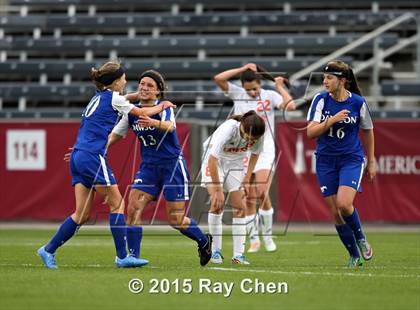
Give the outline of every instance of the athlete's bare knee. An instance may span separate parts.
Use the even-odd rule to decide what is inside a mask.
[[[342,199],[337,199],[337,200],[336,204],[337,208],[341,214],[346,215],[349,213],[351,213],[352,205],[352,203],[353,202]]]
[[[182,225],[183,221],[183,217],[178,216],[174,215],[173,215],[168,218],[168,220],[170,225],[175,228],[180,228]]]
[[[77,224],[80,225],[82,225],[86,223],[89,219],[89,214],[86,214],[74,213],[72,216],[73,221]]]

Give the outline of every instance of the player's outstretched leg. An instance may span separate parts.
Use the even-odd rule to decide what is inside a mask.
[[[56,253],[57,248],[61,246],[73,236],[80,226],[73,220],[70,215],[61,225],[51,240],[44,246],[38,249],[37,253],[41,258],[45,266],[50,269],[57,269],[56,258],[55,251]]]
[[[197,242],[198,247],[198,251],[200,259],[200,265],[205,266],[209,262],[211,258],[212,240],[212,236],[209,234],[205,235],[198,226],[194,220],[190,218],[184,217],[183,223],[189,223],[186,229],[180,228],[174,225],[171,225],[178,229],[182,234]],[[173,224],[175,223],[170,223]]]
[[[361,226],[360,219],[356,208],[352,209],[354,210],[352,214],[348,216],[343,216],[343,219],[352,230],[358,245],[361,254],[364,260],[369,260],[373,257],[373,252],[372,248],[368,242],[367,243],[366,237]]]
[[[350,257],[348,264],[348,267],[354,267],[361,266],[361,263],[359,251],[356,242],[352,229],[347,225],[349,224],[343,224],[341,225],[335,225],[335,227],[339,236],[339,237],[343,244],[346,248],[349,253]]]

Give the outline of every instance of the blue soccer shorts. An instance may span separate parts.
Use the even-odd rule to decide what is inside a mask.
[[[189,176],[186,164],[185,159],[181,157],[176,160],[164,161],[160,164],[156,164],[142,163],[139,170],[136,174],[132,187],[134,189],[138,189],[157,198],[162,191],[166,201],[185,201],[190,199],[190,189]]]
[[[337,194],[339,186],[348,186],[354,188],[357,192],[362,192],[361,182],[365,166],[365,161],[363,156],[352,154],[347,155],[334,156],[326,155],[316,155],[316,173],[321,192],[324,198],[326,197]]]
[[[102,155],[88,152],[86,151],[76,149],[71,153],[70,162],[70,171],[72,178],[72,187],[78,183],[82,183],[85,187],[90,188],[94,187],[94,185],[101,185],[110,186],[116,184],[115,178],[106,160]]]

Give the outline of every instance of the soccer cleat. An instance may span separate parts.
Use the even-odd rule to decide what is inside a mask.
[[[264,242],[265,248],[267,252],[273,252],[277,250],[277,247],[272,238],[268,238],[270,239],[264,240]]]
[[[364,260],[366,261],[371,259],[373,255],[373,251],[371,246],[370,245],[366,240],[367,239],[361,239],[357,241],[357,243],[358,247]]]
[[[118,257],[115,258],[115,263],[118,268],[125,268],[140,267],[148,264],[149,262],[148,260],[134,257],[130,255],[122,259]]]
[[[219,250],[217,250],[213,252],[211,258],[211,263],[216,264],[222,264],[224,258]]]
[[[58,267],[56,263],[55,253],[53,254],[49,253],[45,250],[45,246],[40,247],[37,252],[38,256],[40,256],[45,266],[50,269],[57,269]]]
[[[248,250],[246,251],[249,253],[255,253],[259,251],[261,243],[260,240],[250,241],[250,246]]]
[[[350,256],[349,260],[347,264],[347,267],[352,268],[359,268],[357,267],[362,266],[363,262],[362,264],[362,259],[360,257],[356,257]]]
[[[212,256],[211,245],[212,247],[212,237],[210,234],[206,234],[207,238],[208,239],[206,243],[203,247],[198,247],[198,251],[200,259],[200,264],[201,266],[205,266],[210,260]]]
[[[246,261],[244,256],[242,255],[237,255],[232,258],[232,264],[239,265],[249,265],[251,264],[247,261]]]

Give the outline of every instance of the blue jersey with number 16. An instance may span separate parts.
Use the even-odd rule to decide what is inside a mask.
[[[350,111],[346,119],[335,124],[331,127],[317,139],[317,146],[316,153],[320,155],[333,155],[356,154],[364,156],[364,153],[359,136],[359,128],[372,130],[373,126],[368,107],[363,97],[351,92],[349,96],[345,101],[339,102],[333,99],[328,92],[324,91],[315,95],[307,115],[307,120],[322,123],[342,110],[346,109]]]

